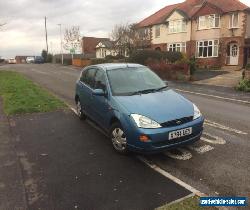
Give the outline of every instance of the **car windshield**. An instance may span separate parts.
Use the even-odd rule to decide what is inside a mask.
[[[161,90],[165,88],[166,88],[166,84],[153,72],[149,69],[145,67],[137,67],[133,68],[129,67],[128,68],[116,69],[107,71],[108,76],[113,96],[114,95],[127,95],[144,94],[152,92]]]

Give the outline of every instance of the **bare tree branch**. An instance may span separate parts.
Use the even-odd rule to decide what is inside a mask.
[[[73,26],[70,28],[65,30],[64,39],[64,49],[69,50],[74,50],[74,51],[80,47],[81,45],[80,29],[79,26]]]

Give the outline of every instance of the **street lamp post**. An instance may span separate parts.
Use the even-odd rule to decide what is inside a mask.
[[[63,58],[63,49],[62,36],[62,32],[61,28],[62,24],[56,24],[60,26],[60,35],[61,45],[60,43],[61,47],[61,61],[63,65],[64,56]]]

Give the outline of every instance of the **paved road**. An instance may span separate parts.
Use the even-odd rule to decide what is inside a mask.
[[[213,195],[246,195],[250,196],[250,157],[249,153],[250,149],[250,105],[239,104],[217,99],[191,94],[181,93],[198,105],[207,120],[205,124],[205,132],[201,141],[191,147],[186,147],[170,151],[163,154],[151,156],[146,156],[146,158],[159,166],[178,178],[205,193]],[[75,105],[73,99],[75,82],[79,74],[79,70],[68,67],[62,67],[58,65],[51,65],[45,64],[43,65],[13,65],[7,67],[19,72],[23,73],[36,82],[47,88],[71,105]]]

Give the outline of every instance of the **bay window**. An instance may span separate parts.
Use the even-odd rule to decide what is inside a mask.
[[[177,52],[175,51],[180,52],[186,52],[186,43],[184,42],[182,43],[172,43],[168,44],[168,51],[170,51]]]
[[[201,16],[199,17],[199,21],[198,28],[199,30],[206,29],[216,28],[220,27],[220,15],[218,14],[210,14],[212,15]]]
[[[186,21],[182,20],[175,20],[173,21],[169,21],[169,33],[173,33],[186,32]]]
[[[213,57],[218,57],[219,41],[220,40],[204,40],[202,41],[197,41],[196,50],[196,57],[202,58]]]

